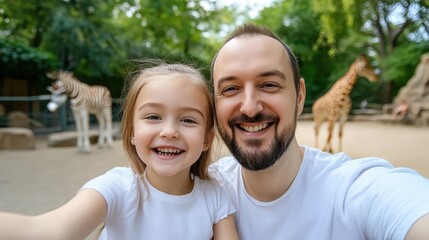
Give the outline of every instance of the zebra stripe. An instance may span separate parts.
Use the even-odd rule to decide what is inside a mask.
[[[53,84],[53,89],[64,89],[68,94],[71,100],[71,104],[78,134],[77,145],[80,151],[89,152],[90,147],[88,130],[89,126],[89,114],[95,114],[100,126],[100,129],[98,142],[99,148],[106,141],[110,148],[112,145],[112,135],[111,131],[112,125],[112,98],[110,92],[106,87],[97,85],[91,86],[80,81],[74,77],[73,73],[65,71],[59,71],[46,74],[48,77],[56,80]]]
[[[88,112],[94,114],[101,111],[111,111],[112,102],[112,98],[108,89],[104,86],[94,85],[96,86],[91,86],[76,79],[72,73],[63,71],[59,71],[61,72],[57,72],[57,81],[53,84],[55,88],[63,87],[67,91],[69,96],[72,100],[72,107],[79,109],[85,108]]]

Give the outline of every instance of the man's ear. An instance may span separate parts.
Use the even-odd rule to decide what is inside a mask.
[[[203,151],[207,151],[211,146],[213,142],[215,134],[215,133],[214,129],[210,129],[212,130],[208,131],[205,137],[205,139],[203,147]]]
[[[302,78],[301,77],[299,85],[300,83],[299,92],[297,94],[297,115],[299,115],[303,112],[306,95],[306,91],[305,80]]]

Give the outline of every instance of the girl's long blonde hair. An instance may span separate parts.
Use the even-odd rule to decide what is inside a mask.
[[[129,84],[125,86],[124,90],[126,94],[123,104],[122,129],[123,147],[132,169],[139,175],[143,175],[146,165],[140,158],[137,153],[136,147],[131,142],[131,138],[133,134],[134,125],[133,127],[134,112],[136,100],[140,91],[148,81],[152,80],[158,76],[163,76],[173,74],[182,74],[186,76],[186,78],[172,78],[172,81],[183,81],[184,79],[191,82],[201,89],[205,93],[208,108],[207,111],[206,137],[211,136],[214,132],[214,112],[213,97],[204,76],[196,69],[190,66],[182,64],[169,64],[162,62],[161,63],[157,62],[155,66],[141,69],[131,75]],[[207,150],[203,152],[199,158],[191,167],[190,173],[202,179],[209,179],[208,166],[211,162],[211,151],[212,147],[210,146]]]

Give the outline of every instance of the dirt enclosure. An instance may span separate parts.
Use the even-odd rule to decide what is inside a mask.
[[[51,210],[68,201],[86,181],[105,172],[115,166],[126,166],[125,156],[122,150],[121,140],[115,140],[113,149],[98,149],[93,145],[91,154],[77,154],[75,147],[48,148],[45,137],[37,137],[36,150],[16,151],[0,151],[0,211],[8,211],[27,214],[37,214]],[[412,168],[429,179],[429,127],[420,127],[390,124],[375,122],[352,121],[345,124],[343,143],[343,151],[355,158],[370,156],[374,156],[387,159],[395,166]],[[312,122],[300,120],[298,124],[296,135],[300,144],[314,146],[315,142]],[[326,135],[326,124],[322,126],[319,145],[323,145]],[[334,149],[338,149],[337,138],[335,134],[333,145]],[[223,148],[217,156],[227,155],[227,151]]]

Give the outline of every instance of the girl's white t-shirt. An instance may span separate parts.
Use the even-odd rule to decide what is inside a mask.
[[[213,225],[236,211],[227,194],[216,181],[202,180],[195,176],[194,189],[187,195],[169,195],[154,188],[145,177],[140,178],[129,168],[117,167],[94,179],[85,184],[81,189],[93,189],[99,192],[107,202],[108,210],[105,225],[99,239],[154,239],[158,240],[167,239],[211,239],[213,235]]]

